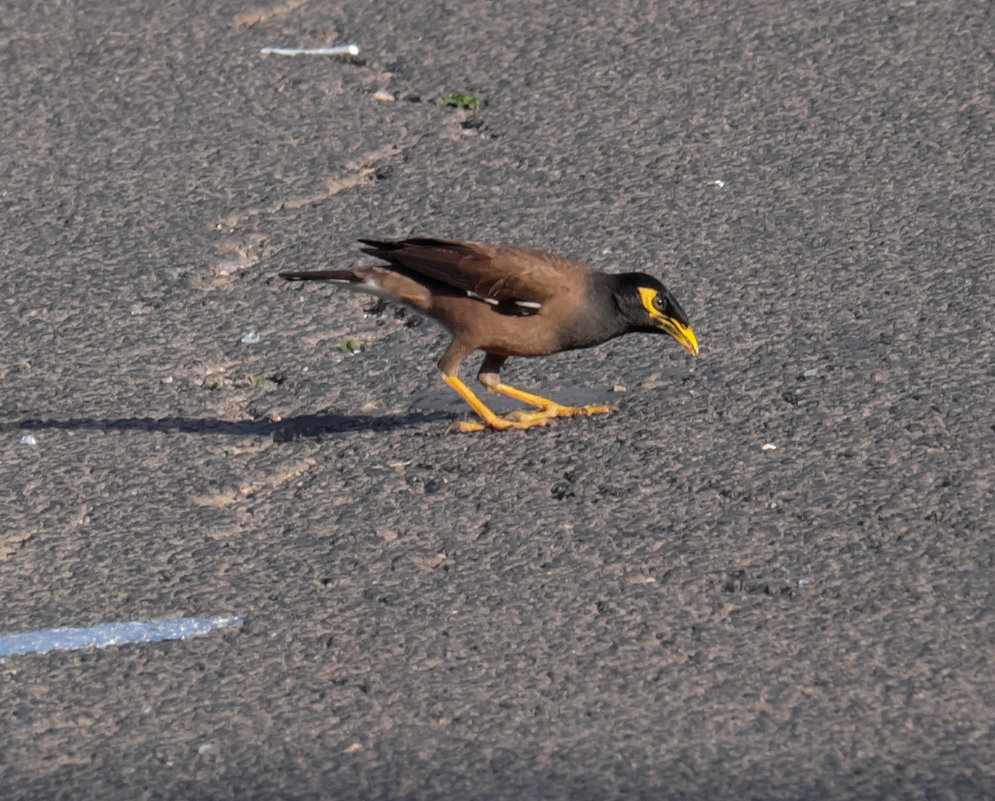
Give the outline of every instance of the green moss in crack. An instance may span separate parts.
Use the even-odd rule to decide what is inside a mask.
[[[470,111],[474,111],[479,108],[483,100],[482,96],[474,95],[469,95],[458,92],[453,92],[446,95],[443,99],[445,105],[459,108]]]

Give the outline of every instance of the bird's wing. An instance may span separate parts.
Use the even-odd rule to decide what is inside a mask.
[[[394,241],[360,240],[365,246],[362,250],[401,268],[434,279],[489,303],[514,303],[525,308],[535,308],[559,294],[583,288],[590,268],[582,264],[542,251],[503,245],[494,245],[430,238],[414,238]]]

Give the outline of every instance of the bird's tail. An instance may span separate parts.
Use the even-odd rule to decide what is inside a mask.
[[[278,275],[283,278],[290,281],[299,281],[322,280],[340,281],[350,283],[360,282],[364,279],[358,275],[352,270],[321,270],[317,271],[289,272],[283,272]]]
[[[431,293],[427,287],[408,276],[394,271],[389,267],[358,267],[351,270],[331,270],[296,272],[284,272],[279,275],[289,281],[325,280],[337,284],[343,288],[376,296],[390,301],[403,303],[423,312],[428,312],[432,303]]]

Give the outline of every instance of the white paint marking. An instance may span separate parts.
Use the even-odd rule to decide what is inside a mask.
[[[194,617],[152,620],[146,623],[136,622],[102,623],[88,628],[53,628],[21,633],[0,635],[0,657],[30,653],[45,653],[55,650],[76,650],[89,647],[102,648],[114,645],[184,639],[202,635],[219,628],[240,627],[244,620],[236,615],[210,618],[200,618]]]
[[[267,54],[291,56],[302,55],[346,55],[355,56],[359,54],[360,50],[356,44],[350,44],[341,46],[310,48],[293,48],[265,47],[260,50],[260,54]]]

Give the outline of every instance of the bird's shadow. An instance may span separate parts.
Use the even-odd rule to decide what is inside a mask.
[[[269,436],[278,442],[321,437],[359,431],[389,431],[452,418],[451,414],[438,411],[429,413],[415,412],[383,416],[327,414],[303,415],[273,421],[265,420],[229,421],[212,418],[167,417],[163,418],[100,418],[80,417],[61,419],[30,418],[15,422],[0,422],[0,431],[57,429],[68,430],[135,431],[174,433],[217,434],[232,436]]]

